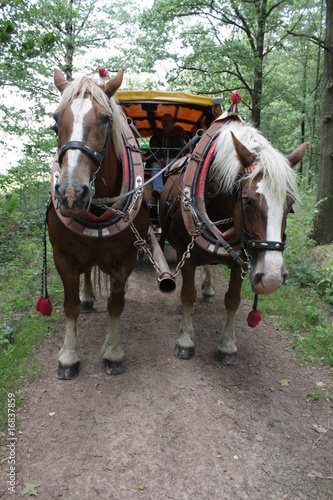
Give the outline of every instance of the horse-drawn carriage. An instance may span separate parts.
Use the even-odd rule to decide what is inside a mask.
[[[184,153],[189,152],[193,139],[198,132],[202,134],[221,113],[222,98],[214,98],[182,92],[160,91],[118,91],[115,96],[122,108],[128,120],[141,149],[144,164],[145,178],[145,195],[149,208],[150,222],[157,234],[160,230],[158,212],[157,200],[153,195],[153,183],[148,181],[152,177],[151,160],[163,156],[166,160],[161,168],[174,163],[176,157],[181,157]],[[173,130],[182,135],[184,145],[172,148],[172,155],[170,155],[171,148],[167,146],[154,147],[150,145],[150,139],[162,130],[162,121],[166,114],[173,118]],[[161,174],[165,179],[167,175]],[[188,148],[183,149],[188,144]]]
[[[169,113],[190,137],[186,156],[175,165],[167,165],[168,178],[160,200],[159,220],[170,243],[176,250],[183,281],[181,293],[183,317],[175,347],[175,356],[188,359],[194,356],[194,335],[191,312],[196,296],[194,276],[196,266],[208,264],[225,264],[231,268],[229,288],[225,296],[227,315],[217,354],[218,360],[225,364],[235,364],[237,355],[235,332],[235,316],[239,305],[242,279],[247,272],[254,293],[271,293],[282,285],[287,276],[283,261],[286,219],[296,196],[296,182],[292,167],[302,159],[307,145],[301,145],[286,158],[272,147],[257,130],[242,121],[237,114],[237,96],[229,112],[219,116],[220,110],[214,115],[214,104],[209,98],[189,97],[183,93],[177,102],[175,94],[165,95],[166,99],[152,92],[144,93],[145,99],[137,93],[116,93],[122,83],[123,71],[104,85],[98,85],[92,78],[84,77],[69,84],[57,69],[53,79],[62,96],[54,117],[58,140],[58,156],[53,167],[51,187],[52,201],[48,208],[48,226],[55,264],[63,282],[65,294],[66,336],[59,356],[58,379],[71,379],[78,376],[81,354],[77,331],[77,319],[81,308],[91,309],[95,300],[90,274],[91,266],[97,266],[111,278],[111,292],[107,303],[110,323],[102,351],[106,373],[113,374],[123,373],[125,356],[119,333],[119,321],[123,310],[126,282],[135,265],[138,249],[147,250],[147,236],[154,237],[149,225],[150,197],[149,192],[150,174],[144,172],[141,150],[146,148],[145,138],[150,136],[164,113]],[[207,279],[203,292],[209,300],[214,295],[211,282]],[[42,311],[48,299],[45,282],[45,298],[38,301],[38,309]],[[85,277],[83,289],[79,295],[80,274]],[[130,121],[126,119],[115,99],[115,94]],[[257,321],[255,306],[251,323]]]

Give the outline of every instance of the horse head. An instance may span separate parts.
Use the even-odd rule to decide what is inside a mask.
[[[250,280],[253,291],[258,294],[269,294],[275,291],[285,282],[287,275],[283,257],[283,251],[285,247],[285,232],[288,213],[292,212],[292,206],[296,198],[296,182],[293,167],[302,160],[308,143],[299,145],[287,158],[277,151],[259,134],[262,147],[256,148],[256,152],[247,147],[231,132],[234,146],[240,165],[237,201],[235,205],[234,223],[236,231],[240,236],[249,258],[250,266]]]
[[[117,162],[121,155],[122,142],[119,110],[112,96],[120,86],[122,82],[124,69],[120,71],[116,76],[104,85],[99,85],[94,79],[84,76],[72,82],[67,82],[61,72],[55,68],[54,75],[54,81],[55,85],[62,95],[60,103],[54,115],[55,124],[54,128],[57,134],[58,146],[58,161],[60,168],[60,174],[55,185],[55,195],[59,203],[61,214],[67,217],[77,217],[82,216],[95,192],[95,182],[97,174],[104,164],[113,161]],[[108,173],[103,171],[103,182],[108,181],[113,168],[108,168]]]

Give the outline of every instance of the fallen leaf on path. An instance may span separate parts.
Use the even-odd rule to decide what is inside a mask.
[[[321,434],[326,433],[327,431],[327,429],[323,427],[318,424],[313,424],[312,426],[315,431]]]
[[[22,491],[21,496],[23,496],[27,494],[27,493],[31,496],[38,496],[38,492],[37,492],[36,488],[40,486],[40,484],[38,483],[34,484],[30,483],[27,483],[25,489]]]
[[[291,382],[291,379],[289,378],[285,379],[283,379],[279,382],[282,387],[288,387]]]
[[[51,412],[50,411],[49,416],[51,416],[51,417],[55,415],[55,412]]]

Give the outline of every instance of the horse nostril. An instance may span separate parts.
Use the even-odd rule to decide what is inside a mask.
[[[62,194],[63,196],[63,189],[58,185],[60,184],[55,184],[54,189],[56,199],[57,198],[59,198]]]
[[[256,273],[254,277],[254,284],[255,286],[259,284],[261,281],[264,274],[262,273]]]
[[[282,281],[284,285],[287,279],[288,275],[288,274],[289,273],[285,272],[283,273],[282,274]]]
[[[88,185],[85,185],[81,187],[82,191],[81,199],[85,200],[89,198],[90,194],[90,190]]]

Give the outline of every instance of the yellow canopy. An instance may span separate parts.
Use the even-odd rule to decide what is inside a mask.
[[[216,116],[213,113],[213,100],[209,97],[181,92],[141,91],[118,91],[115,96],[116,99],[122,107],[126,115],[132,119],[137,129],[142,137],[150,137],[155,129],[162,128],[161,119],[164,114],[169,114],[174,118],[176,126],[181,126],[186,133],[191,136],[195,133],[197,129],[206,129]]]

